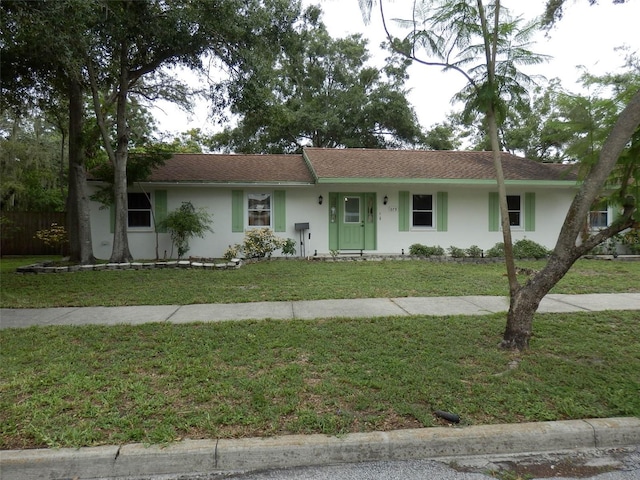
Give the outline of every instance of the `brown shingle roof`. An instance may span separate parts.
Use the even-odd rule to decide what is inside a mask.
[[[496,180],[491,151],[437,151],[304,148],[304,155],[176,154],[163,165],[155,169],[148,180],[153,182],[216,183],[254,183],[267,184],[294,183],[311,184],[317,181],[329,183],[333,180],[388,180],[392,182],[396,180]],[[506,180],[540,181],[575,181],[576,175],[564,166],[541,163],[506,153],[502,153],[504,175]]]
[[[172,158],[166,161],[164,165],[154,169],[148,181],[157,182],[248,183],[312,183],[314,180],[301,155],[259,155],[195,154],[175,154]]]
[[[405,150],[341,149],[306,148],[304,152],[317,178],[327,181],[343,178],[380,179],[430,179],[495,180],[492,152],[488,151],[427,151]],[[502,159],[505,180],[576,180],[575,174],[568,172],[566,168],[545,164],[503,152]]]

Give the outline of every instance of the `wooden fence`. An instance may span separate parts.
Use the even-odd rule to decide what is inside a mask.
[[[56,255],[61,253],[60,247],[48,246],[34,236],[37,231],[50,228],[52,223],[63,226],[66,224],[66,214],[62,212],[0,212],[0,253],[2,256],[15,255]],[[62,253],[66,253],[68,251],[66,244]]]

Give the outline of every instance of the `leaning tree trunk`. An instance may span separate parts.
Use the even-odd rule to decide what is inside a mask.
[[[633,225],[633,215],[637,208],[638,199],[632,198],[625,202],[623,214],[609,227],[586,239],[583,243],[579,244],[578,240],[588,213],[627,144],[635,131],[640,125],[640,91],[638,91],[619,116],[600,152],[598,162],[583,181],[570,207],[560,232],[554,251],[545,267],[516,292],[511,298],[506,327],[501,347],[521,350],[528,348],[532,332],[533,319],[540,302],[568,271],[576,260],[600,243]]]
[[[501,344],[501,348],[510,349],[523,350],[528,348],[533,328],[533,319],[542,298],[545,294],[525,286],[521,288],[514,294],[510,295],[510,306],[507,318],[507,324]]]
[[[502,232],[503,236],[505,261],[509,285],[510,298],[514,297],[520,286],[517,279],[510,223],[508,212],[506,187],[502,165],[502,155],[498,132],[498,120],[496,112],[496,103],[499,96],[495,76],[498,46],[498,36],[500,12],[500,0],[495,1],[494,21],[492,34],[488,24],[487,17],[481,0],[477,0],[478,11],[483,34],[488,80],[488,86],[492,96],[486,110],[486,119],[488,127],[498,190]]]
[[[583,252],[583,248],[575,247],[566,256],[559,256],[555,251],[551,256],[543,269],[530,278],[528,282],[511,295],[506,327],[501,344],[501,348],[523,350],[528,348],[533,329],[534,316],[543,298],[567,272]]]

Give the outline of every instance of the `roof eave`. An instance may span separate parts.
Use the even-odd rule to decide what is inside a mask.
[[[494,179],[448,179],[426,178],[356,178],[344,177],[340,178],[322,177],[317,180],[317,184],[396,184],[400,185],[407,184],[424,184],[447,185],[474,185],[481,186],[486,185],[493,186],[498,182]],[[505,184],[514,186],[518,185],[527,186],[542,186],[565,187],[577,186],[579,182],[572,180],[505,180]]]
[[[138,184],[152,186],[190,186],[195,187],[218,186],[310,186],[314,185],[314,182],[294,181],[196,181],[192,180],[190,181],[153,181],[135,182]]]

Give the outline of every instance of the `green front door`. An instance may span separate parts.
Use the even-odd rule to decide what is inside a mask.
[[[328,209],[329,217],[329,250],[375,250],[377,245],[376,236],[377,213],[375,193],[358,193],[330,192]]]
[[[341,211],[339,229],[339,248],[349,250],[361,250],[365,248],[364,237],[364,194],[345,194],[341,196]]]

